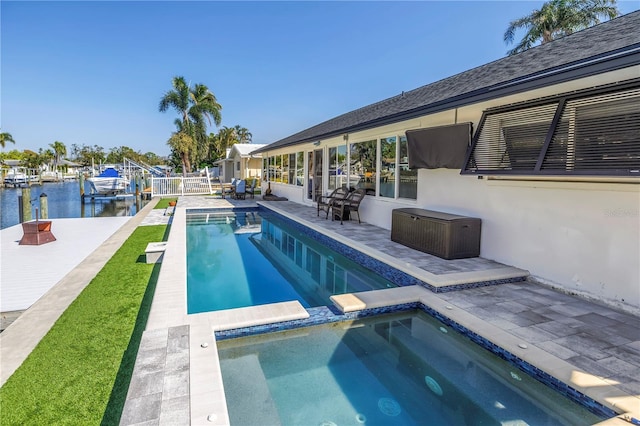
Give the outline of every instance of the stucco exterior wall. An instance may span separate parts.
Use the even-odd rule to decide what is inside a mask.
[[[481,256],[530,271],[533,277],[548,284],[640,313],[640,178],[542,178],[514,177],[510,179],[461,175],[459,170],[438,169],[432,170],[420,169],[418,173],[417,200],[395,199],[367,196],[361,204],[361,220],[390,230],[392,210],[396,208],[415,207],[482,218]],[[483,111],[488,108],[623,80],[636,76],[640,68],[635,66],[628,69],[603,74],[472,105],[350,134],[346,143],[342,135],[320,141],[266,152],[265,156],[301,151],[307,153],[324,148],[325,160],[328,147],[403,134],[406,130],[466,122],[472,122],[475,133]],[[290,200],[310,205],[305,188],[272,183],[273,192]],[[324,160],[325,190],[328,165]]]
[[[418,196],[415,207],[482,218],[481,256],[530,271],[535,278],[563,289],[603,300],[610,304],[640,310],[640,186],[633,184],[574,182],[534,182],[479,179],[460,175],[456,170],[420,170]],[[392,209],[403,206],[368,197],[362,207],[362,220],[390,230]]]

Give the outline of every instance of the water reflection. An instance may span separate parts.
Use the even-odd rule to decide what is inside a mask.
[[[30,187],[30,194],[32,214],[32,218],[36,219],[36,209],[40,210],[40,195],[44,193],[47,195],[49,218],[73,218],[96,217],[134,216],[148,201],[138,199],[133,195],[122,198],[97,198],[93,200],[87,199],[83,205],[80,196],[80,185],[78,181],[65,181],[67,182],[44,183],[40,185],[34,185]],[[0,230],[20,223],[18,198],[22,193],[22,188],[1,188],[0,193]]]

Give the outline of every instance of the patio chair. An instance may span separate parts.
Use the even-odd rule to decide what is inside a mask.
[[[252,179],[251,184],[246,192],[249,193],[252,199],[254,198],[255,189],[257,184],[257,179]]]
[[[359,207],[366,194],[365,189],[359,188],[354,191],[349,193],[346,198],[334,200],[330,207],[332,211],[332,222],[338,214],[339,214],[341,226],[345,218],[350,219],[352,211],[358,215],[358,222],[361,223],[359,213]]]
[[[246,181],[244,180],[237,180],[236,183],[234,193],[233,195],[235,199],[245,199],[246,195]]]
[[[234,195],[237,182],[236,178],[233,178],[231,182],[231,187],[224,188],[224,184],[223,187],[223,192],[225,195],[226,196],[231,196],[233,197]]]
[[[325,219],[327,219],[331,208],[332,203],[336,200],[346,198],[349,192],[346,187],[342,187],[335,189],[332,193],[327,196],[317,196],[317,216],[319,217],[320,210],[327,213]]]

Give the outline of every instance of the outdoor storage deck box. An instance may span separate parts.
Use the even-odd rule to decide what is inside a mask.
[[[393,209],[391,236],[392,241],[448,260],[474,257],[478,257],[480,253],[481,220],[477,218],[466,217],[453,214],[414,208]]]

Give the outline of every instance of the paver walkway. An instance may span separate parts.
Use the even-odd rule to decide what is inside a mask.
[[[454,321],[470,321],[481,334],[488,330],[499,330],[502,337],[525,343],[536,356],[529,356],[526,349],[517,355],[526,361],[544,368],[540,363],[559,365],[552,373],[555,377],[583,391],[606,406],[640,415],[640,317],[578,297],[571,296],[530,280],[441,293],[428,293],[434,304],[446,304],[452,308],[446,315]],[[166,424],[228,424],[223,387],[217,367],[218,362],[212,332],[215,326],[207,314],[189,315],[166,315],[166,311],[184,312],[184,283],[171,274],[171,279],[158,285],[150,319],[140,348],[141,354],[151,350],[168,353],[170,344],[158,348],[157,334],[164,336],[176,327],[188,326],[191,345],[188,365],[180,364],[179,369],[189,368],[189,406],[182,395],[177,399],[168,397],[178,388],[183,389],[184,382],[177,384],[170,379],[175,372],[173,365],[157,364],[154,373],[164,377],[163,386],[157,385],[152,392],[130,394],[126,404],[122,424],[134,424],[130,410],[145,414],[135,420]],[[385,256],[393,256],[397,249],[388,243],[389,231],[366,224],[346,223],[342,226],[317,217],[314,208],[288,202],[271,202],[289,217],[312,223],[317,227],[326,227],[329,233],[338,230],[342,238],[350,239],[371,249],[378,247],[392,251]],[[403,258],[420,265],[428,276],[462,273],[480,273],[484,270],[501,269],[502,265],[481,259],[469,262],[447,261],[409,249],[402,253]],[[240,203],[234,200],[217,200],[210,197],[182,197],[178,208],[227,208]],[[140,389],[136,382],[147,380],[143,357],[132,376],[132,389]],[[500,337],[488,335],[484,336],[500,345]],[[190,409],[189,418],[178,415]],[[177,267],[164,264],[172,271]]]

